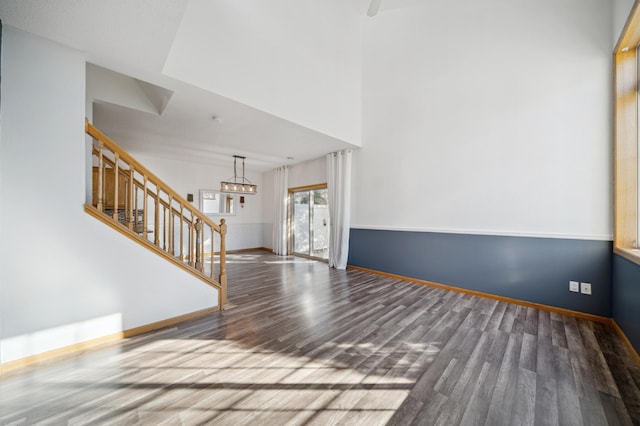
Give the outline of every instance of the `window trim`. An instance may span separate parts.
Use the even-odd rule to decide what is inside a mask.
[[[638,49],[640,43],[640,3],[636,2],[633,6],[619,40],[614,50],[614,115],[615,119],[614,130],[614,253],[640,265],[640,252],[638,240],[640,208],[638,204],[638,175],[639,171],[638,144],[639,140],[638,127]]]

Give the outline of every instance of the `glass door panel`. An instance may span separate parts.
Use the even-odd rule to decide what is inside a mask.
[[[313,207],[311,211],[312,221],[311,232],[312,238],[312,242],[310,255],[314,257],[328,258],[329,230],[328,193],[326,188],[323,189],[311,191],[313,203]]]
[[[298,254],[325,259],[328,259],[329,227],[328,194],[326,187],[319,189],[292,191],[291,196],[291,249],[294,254]]]
[[[293,216],[292,225],[293,229],[292,236],[292,245],[294,253],[309,254],[310,211],[310,205],[309,194],[308,190],[303,192],[293,192]]]

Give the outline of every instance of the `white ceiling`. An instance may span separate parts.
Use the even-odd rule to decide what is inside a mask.
[[[247,156],[247,167],[262,171],[319,157],[327,153],[351,146],[346,143],[211,93],[186,85],[174,93],[163,114],[157,115],[108,103],[94,102],[94,123],[130,153],[151,153],[162,157],[216,164],[229,165],[233,154]],[[214,121],[213,116],[219,117]]]
[[[98,102],[94,105],[93,120],[98,127],[124,147],[134,153],[142,153],[193,161],[229,164],[231,154],[247,155],[247,168],[263,171],[285,164],[291,164],[319,157],[329,152],[353,146],[348,143],[255,109],[164,75],[162,70],[189,0],[1,0],[0,5],[0,18],[4,24],[24,30],[84,52],[88,62],[175,92],[160,116],[110,103]],[[356,7],[364,16],[369,0],[352,0],[345,3],[345,7]],[[395,6],[412,0],[395,0]],[[213,115],[220,117],[219,122],[212,119]]]

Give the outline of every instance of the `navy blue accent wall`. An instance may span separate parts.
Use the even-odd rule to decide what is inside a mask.
[[[612,309],[613,317],[622,330],[633,345],[637,352],[640,352],[640,266],[624,258],[614,254],[613,257],[613,286]]]
[[[357,229],[350,229],[349,264],[362,267],[501,296],[607,317],[611,317],[612,241],[602,241],[459,234]],[[592,283],[592,296],[569,292],[569,280]]]

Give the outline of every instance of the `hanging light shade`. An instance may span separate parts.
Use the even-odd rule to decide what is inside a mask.
[[[234,175],[233,177],[221,182],[221,192],[229,193],[252,194],[257,194],[257,185],[251,183],[245,176],[245,157],[236,155],[234,155]],[[237,160],[242,159],[242,176],[237,176]]]

